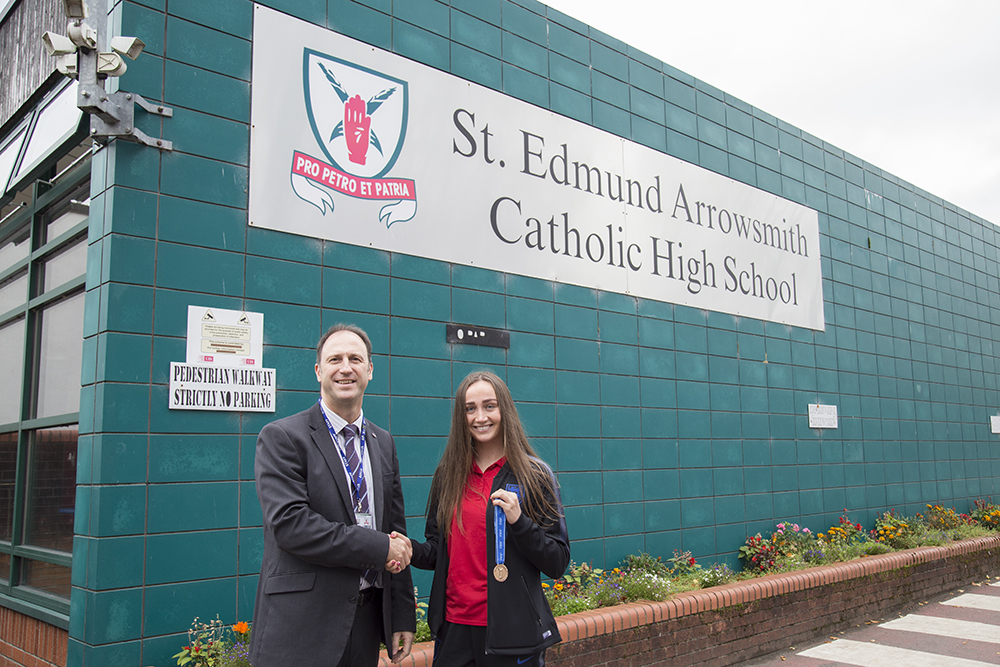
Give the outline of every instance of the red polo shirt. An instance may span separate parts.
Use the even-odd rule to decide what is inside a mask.
[[[464,534],[460,531],[456,514],[452,520],[448,544],[449,566],[446,585],[446,604],[445,617],[448,622],[466,625],[487,626],[487,527],[486,522],[487,508],[494,479],[506,461],[505,456],[490,466],[483,473],[474,460],[470,471],[461,504]]]

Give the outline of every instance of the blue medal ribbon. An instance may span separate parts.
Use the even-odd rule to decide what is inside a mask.
[[[504,573],[502,579],[495,575],[498,580],[502,581],[506,579],[505,560],[505,545],[507,521],[505,511],[499,506],[494,506],[494,518],[496,542],[495,555],[495,560],[497,565],[497,569],[503,569]],[[504,490],[514,493],[520,503],[521,497],[521,489],[519,485],[513,484],[507,484]]]
[[[505,554],[506,516],[503,510],[500,506],[495,506],[495,524],[496,546],[496,561],[497,565],[503,565],[505,561]]]

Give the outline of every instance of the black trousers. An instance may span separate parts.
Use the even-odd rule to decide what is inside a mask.
[[[358,605],[353,625],[343,654],[337,667],[377,667],[380,645],[383,640],[384,634],[384,627],[382,615],[382,589],[371,588],[358,595]]]
[[[537,654],[521,656],[486,654],[486,628],[482,626],[471,626],[445,622],[435,642],[433,665],[437,667],[544,667],[544,650]]]

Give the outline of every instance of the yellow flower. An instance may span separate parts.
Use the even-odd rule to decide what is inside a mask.
[[[555,585],[555,589],[560,591],[563,590],[563,584],[561,583],[556,583]]]
[[[550,587],[548,583],[542,582],[542,584],[541,584],[543,588],[548,588]]]

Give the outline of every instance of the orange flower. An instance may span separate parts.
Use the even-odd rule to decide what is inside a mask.
[[[247,622],[241,621],[232,626],[233,631],[238,634],[246,634],[249,630],[249,626]]]

